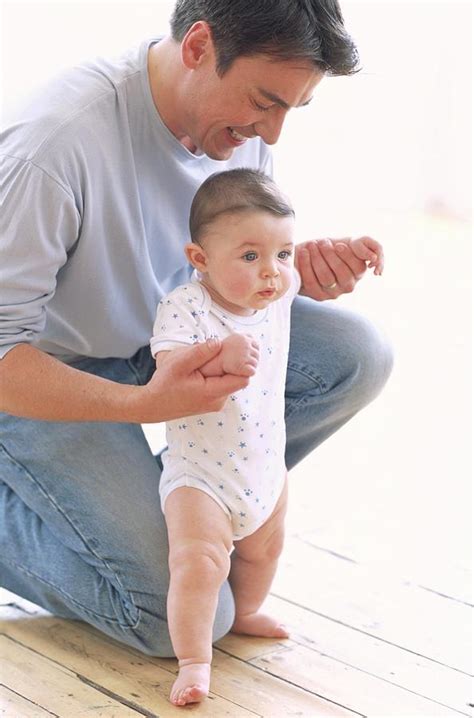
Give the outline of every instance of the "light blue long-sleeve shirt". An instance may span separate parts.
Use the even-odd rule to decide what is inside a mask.
[[[79,356],[106,357],[130,357],[150,340],[158,300],[166,293],[189,278],[191,271],[182,249],[189,239],[188,218],[191,201],[199,185],[210,173],[244,165],[271,173],[270,149],[258,138],[248,141],[225,163],[190,153],[166,128],[153,103],[147,69],[147,52],[154,40],[149,40],[116,61],[101,59],[73,69],[54,80],[28,108],[17,123],[0,134],[0,358],[18,343],[28,343],[64,359]]]

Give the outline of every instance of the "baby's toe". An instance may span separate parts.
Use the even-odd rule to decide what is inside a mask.
[[[193,686],[188,687],[185,692],[185,697],[188,702],[192,700],[194,700],[199,697],[200,692],[198,686],[193,685]]]
[[[275,632],[275,637],[280,638],[289,638],[289,632],[286,627],[282,624],[280,624],[276,627]]]

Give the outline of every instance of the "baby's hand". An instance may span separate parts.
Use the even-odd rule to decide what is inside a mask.
[[[349,245],[356,257],[363,261],[368,262],[368,268],[374,268],[374,275],[382,275],[384,267],[384,256],[383,249],[380,243],[370,237],[365,236],[360,238],[350,240]]]
[[[250,335],[242,334],[232,334],[223,341],[220,356],[222,360],[222,367],[224,372],[240,376],[251,376],[255,374],[259,358],[259,344]]]

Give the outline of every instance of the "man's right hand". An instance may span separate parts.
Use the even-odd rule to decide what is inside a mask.
[[[0,362],[0,410],[16,416],[52,421],[97,421],[143,423],[160,422],[194,414],[221,410],[228,395],[245,387],[248,383],[248,378],[230,374],[220,377],[204,378],[198,369],[220,352],[221,342],[212,340],[207,342],[174,351],[172,361],[165,356],[158,370],[146,386],[140,386],[118,383],[72,367],[29,345],[23,344],[13,348]]]
[[[220,411],[229,395],[246,387],[249,381],[249,377],[230,374],[205,378],[199,370],[203,365],[207,364],[221,352],[222,343],[218,340],[212,339],[205,342],[165,353],[160,359],[159,368],[145,387],[135,387],[136,391],[132,393],[130,411],[131,415],[136,414],[139,423],[158,422],[201,413]]]

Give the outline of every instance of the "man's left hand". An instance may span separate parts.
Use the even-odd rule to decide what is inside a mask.
[[[297,245],[295,251],[295,265],[300,274],[302,282],[300,294],[307,296],[319,301],[336,298],[342,294],[352,292],[357,283],[363,276],[367,269],[367,263],[355,256],[350,246],[351,237],[340,239],[327,239],[311,240]]]

